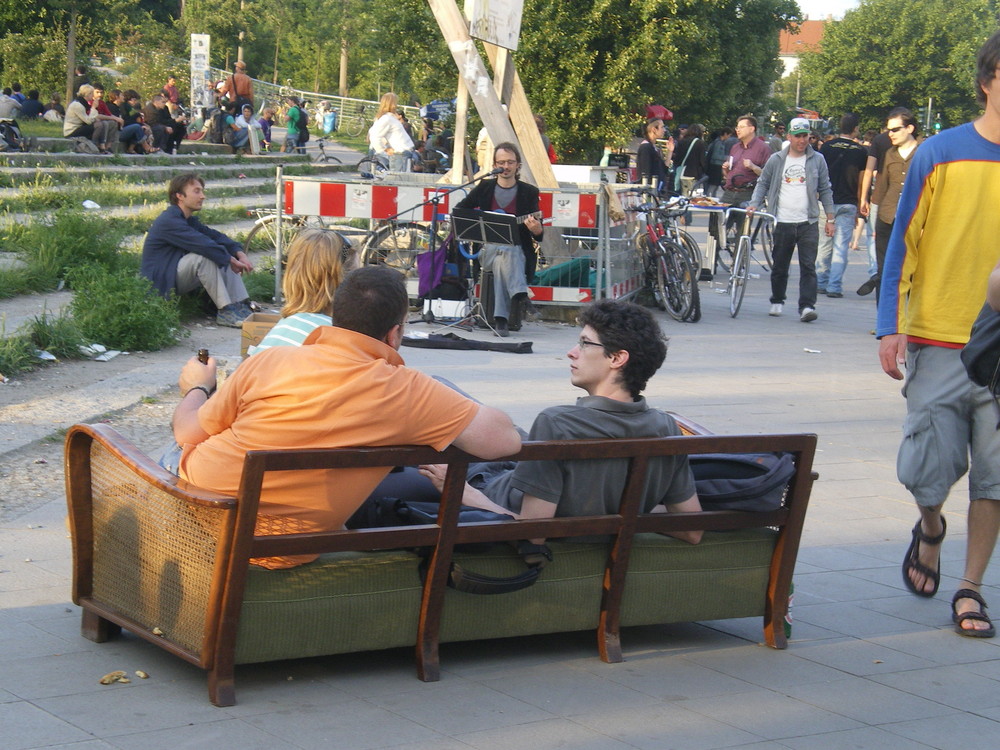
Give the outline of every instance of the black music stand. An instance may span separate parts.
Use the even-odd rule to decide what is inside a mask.
[[[510,245],[519,244],[517,217],[506,213],[471,209],[453,208],[450,214],[454,233],[458,241],[482,244],[487,243]],[[471,307],[468,318],[474,327],[477,322],[499,336],[491,321],[492,316],[488,314],[482,302],[483,298],[493,300],[492,287],[486,289],[487,284],[492,285],[492,269],[481,268],[480,291],[479,297]],[[470,296],[474,287],[473,282],[469,287]]]
[[[507,245],[521,244],[517,238],[518,224],[515,216],[505,213],[472,209],[453,208],[451,212],[451,216],[457,240],[478,243],[489,243]]]

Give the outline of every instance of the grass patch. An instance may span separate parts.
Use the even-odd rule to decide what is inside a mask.
[[[69,184],[56,186],[49,175],[38,175],[33,184],[17,186],[19,194],[5,200],[5,208],[12,212],[29,212],[80,207],[86,199],[96,202],[103,208],[165,202],[164,186],[158,184],[150,185],[135,184],[115,176],[106,176],[95,179],[78,180]],[[267,190],[267,186],[243,184],[228,186],[215,186],[210,189],[211,197],[229,197],[258,194],[263,190]]]
[[[133,351],[154,351],[175,344],[186,331],[181,327],[178,306],[175,300],[161,298],[147,279],[138,275],[134,269],[122,268],[113,270],[97,265],[87,265],[73,269],[69,276],[76,293],[71,304],[71,313],[84,337],[89,341],[117,349]]]
[[[28,325],[28,336],[37,348],[47,352],[61,359],[77,359],[83,356],[79,349],[85,342],[74,319],[65,314],[50,316],[46,311],[41,316],[35,317]]]

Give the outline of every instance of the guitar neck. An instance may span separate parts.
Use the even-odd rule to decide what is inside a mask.
[[[529,218],[542,219],[544,214],[540,211],[536,211],[522,216],[517,216],[515,219],[517,224],[522,224]]]

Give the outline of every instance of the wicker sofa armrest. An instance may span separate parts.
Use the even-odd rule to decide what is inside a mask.
[[[159,467],[125,438],[106,425],[75,425],[67,435],[65,453],[67,496],[73,548],[74,570],[72,588],[72,601],[84,608],[83,635],[100,642],[122,626],[202,667],[211,667],[221,601],[222,579],[231,550],[236,500],[194,487]]]

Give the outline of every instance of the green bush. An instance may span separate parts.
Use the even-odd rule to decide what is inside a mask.
[[[0,57],[3,61],[4,86],[14,81],[21,81],[25,92],[31,89],[39,89],[42,102],[47,103],[51,94],[56,93],[63,97],[66,89],[66,57],[67,53],[65,29],[59,26],[45,28],[40,25],[25,33],[10,33],[0,38]]]
[[[85,340],[121,350],[140,351],[154,351],[174,344],[182,334],[178,306],[174,299],[167,300],[158,295],[149,281],[128,268],[109,270],[99,265],[80,266],[69,273],[70,282],[76,291],[71,307],[72,314]]]

